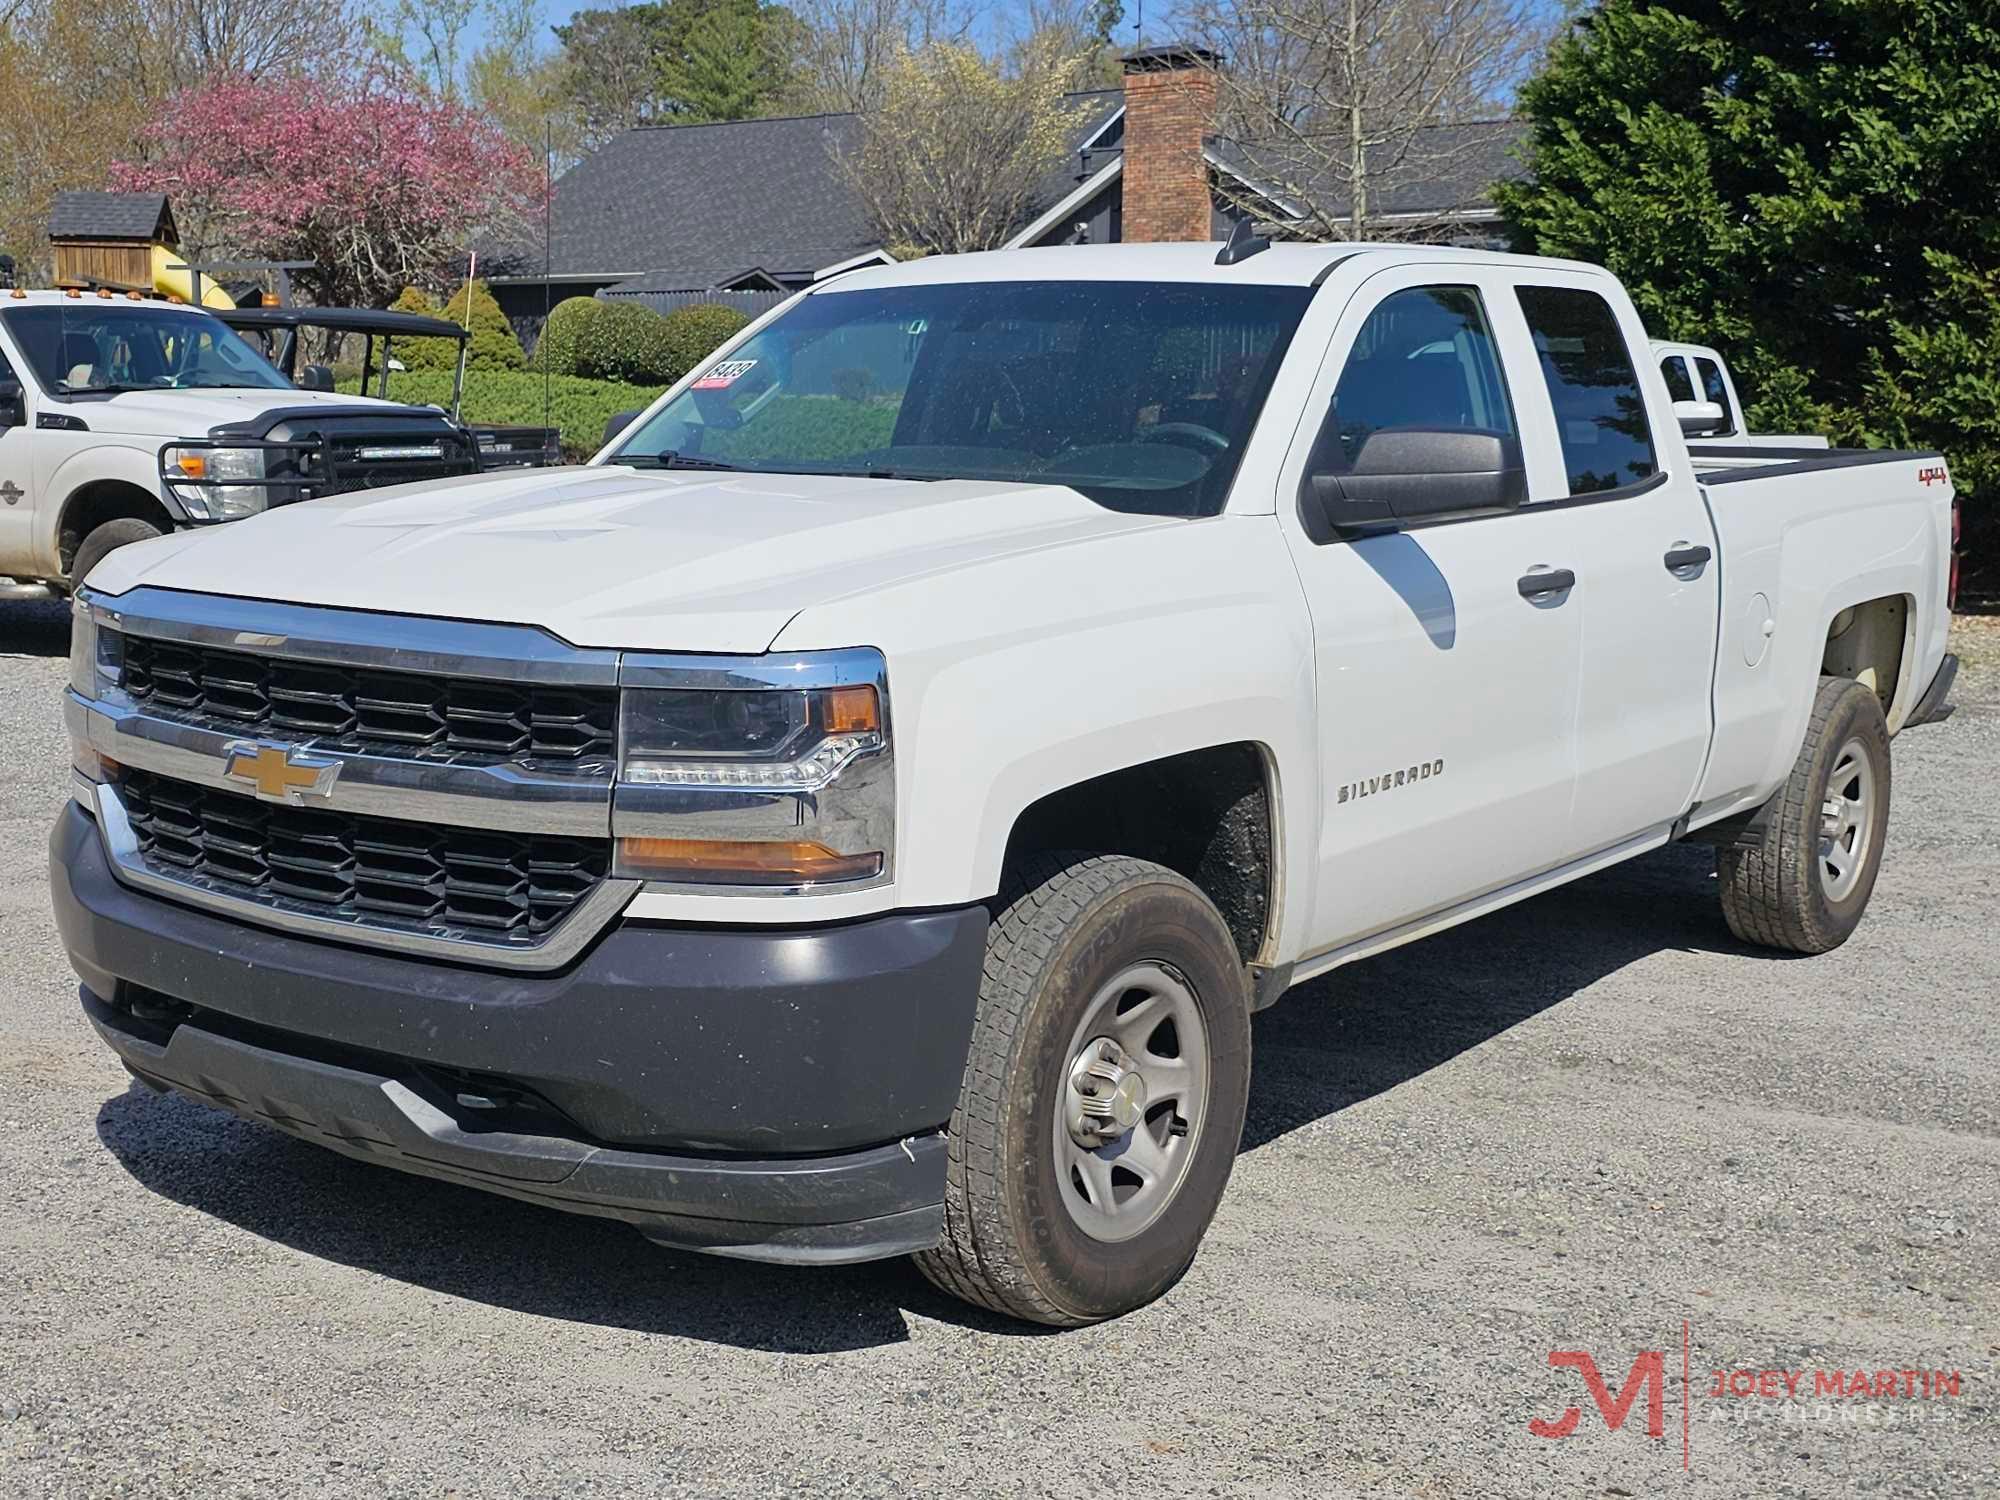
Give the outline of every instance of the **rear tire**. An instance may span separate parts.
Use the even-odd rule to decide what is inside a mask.
[[[1718,850],[1718,877],[1723,910],[1731,931],[1742,941],[1803,954],[1820,954],[1837,947],[1852,934],[1866,909],[1880,866],[1890,807],[1891,768],[1889,735],[1879,701],[1871,688],[1847,678],[1823,677],[1820,684],[1803,745],[1791,775],[1770,806],[1759,845]]]
[[[110,552],[121,546],[158,537],[163,534],[160,529],[146,520],[127,517],[104,522],[90,531],[78,547],[70,570],[70,585],[72,592],[86,581],[91,570]]]
[[[1188,880],[1161,866],[1128,856],[1041,856],[1009,882],[989,937],[973,1041],[950,1129],[944,1231],[940,1246],[915,1257],[921,1272],[943,1291],[1010,1317],[1059,1327],[1087,1324],[1143,1306],[1173,1286],[1189,1267],[1224,1192],[1241,1139],[1250,1073],[1249,988],[1235,942],[1212,902]]]

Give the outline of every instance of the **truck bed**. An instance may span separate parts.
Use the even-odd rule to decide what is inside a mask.
[[[1693,467],[1704,485],[1724,484],[1781,473],[1817,472],[1877,464],[1924,460],[1944,461],[1935,451],[1843,448],[1834,447],[1692,442],[1688,446]]]

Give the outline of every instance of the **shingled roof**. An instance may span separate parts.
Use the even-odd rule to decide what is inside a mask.
[[[58,240],[177,241],[178,237],[165,193],[122,193],[103,191],[67,191],[57,194],[49,225],[49,238]]]
[[[1523,176],[1526,170],[1513,150],[1528,134],[1524,122],[1502,119],[1422,127],[1405,160],[1387,168],[1370,183],[1368,210],[1371,218],[1422,218],[1491,214],[1493,183]],[[1288,146],[1268,143],[1244,143],[1218,138],[1207,143],[1213,161],[1239,180],[1282,206],[1286,184],[1307,188],[1315,206],[1337,219],[1347,214],[1348,200],[1345,184],[1326,180],[1319,161]]]
[[[859,118],[852,114],[823,114],[694,125],[639,127],[622,133],[564,174],[554,186],[551,274],[558,279],[612,281],[663,271],[674,282],[709,268],[760,268],[777,278],[806,279],[815,271],[874,248],[880,242],[836,157],[860,146]],[[1084,121],[1074,135],[1079,145],[1122,105],[1122,93],[1114,88],[1072,95]],[[496,279],[542,279],[543,246],[533,242],[495,253]],[[1045,198],[1050,203],[1076,185],[1074,155],[1052,171]]]

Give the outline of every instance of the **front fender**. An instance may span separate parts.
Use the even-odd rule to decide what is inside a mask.
[[[1279,954],[1298,951],[1294,927],[1309,911],[1311,840],[1285,839],[1283,825],[1308,826],[1317,815],[1318,783],[1310,619],[1274,517],[1223,517],[1181,522],[959,568],[807,611],[780,635],[776,650],[860,643],[880,645],[887,655],[898,767],[896,902],[902,906],[946,906],[987,899],[999,889],[1009,838],[1023,811],[1050,794],[1109,773],[1182,752],[1246,742],[1259,747],[1286,814],[1275,821]]]
[[[158,476],[158,456],[161,440],[82,435],[89,444],[59,457],[39,482],[41,494],[55,501],[40,507],[41,522],[36,539],[39,564],[53,575],[60,571],[60,542],[65,514],[74,498],[91,485],[107,482],[126,484],[145,492],[160,504],[177,526],[191,523],[179,501],[163,493]],[[37,437],[55,437],[54,432],[38,432]]]

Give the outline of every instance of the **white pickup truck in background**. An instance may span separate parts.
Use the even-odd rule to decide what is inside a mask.
[[[1822,954],[1861,922],[1888,837],[1892,735],[1945,711],[1952,484],[1938,455],[1827,450],[1763,466],[1696,465],[1632,302],[1602,268],[1452,249],[1238,242],[947,255],[844,275],[777,308],[660,399],[587,468],[486,475],[322,501],[113,553],[79,596],[69,700],[75,795],[52,837],[54,907],[94,1025],[135,1074],[365,1159],[632,1224],[661,1243],[796,1263],[910,1254],[940,1287],[1020,1318],[1067,1325],[1122,1313],[1171,1287],[1194,1255],[1231,1175],[1250,1086],[1250,1015],[1294,984],[1683,838],[1717,844],[1723,919],[1745,941]]]
[[[1824,450],[1832,446],[1825,436],[1813,434],[1752,434],[1730,368],[1720,352],[1708,346],[1655,340],[1651,346],[1684,436],[1697,455],[1707,451],[1730,458],[1732,449]]]
[[[214,313],[140,295],[18,290],[0,294],[0,601],[61,597],[114,548],[180,529],[230,521],[310,497],[473,472],[482,466],[474,436],[440,410],[331,393],[331,373],[318,369],[322,389],[299,389]],[[239,316],[269,320],[285,315],[283,309]]]

